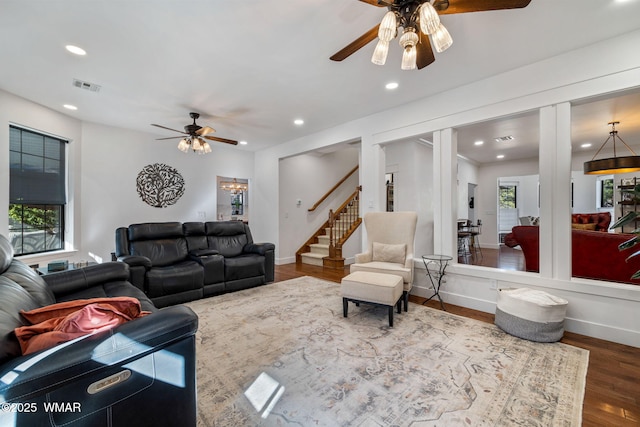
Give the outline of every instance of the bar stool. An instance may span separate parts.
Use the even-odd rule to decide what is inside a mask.
[[[459,219],[457,223],[458,227],[458,257],[462,259],[464,263],[469,263],[469,259],[472,254],[471,249],[471,240],[472,234],[469,225],[470,221],[466,219]]]
[[[470,235],[469,240],[470,251],[475,258],[482,260],[482,253],[480,244],[479,239],[479,235],[481,234],[482,224],[481,220],[478,218],[477,225],[469,225],[469,231]]]

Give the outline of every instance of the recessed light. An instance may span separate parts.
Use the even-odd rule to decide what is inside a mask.
[[[498,155],[495,157],[498,159],[503,159],[505,156],[502,154]]]
[[[484,143],[484,141],[480,140],[477,141],[476,142],[475,140],[474,145],[479,146],[483,145]]]
[[[588,148],[592,146],[592,144],[590,143],[583,143],[582,145],[581,143],[581,148]]]
[[[295,119],[294,122],[294,124],[300,126],[304,124],[304,120],[300,119]]]
[[[396,82],[390,82],[385,85],[385,88],[389,90],[397,89],[399,86],[400,85]]]
[[[240,143],[238,144],[243,145],[247,145],[248,143],[248,142],[243,140],[238,142]]]
[[[72,45],[66,45],[65,48],[70,52],[74,54],[82,56],[86,55],[86,51],[83,49],[79,47]]]
[[[64,104],[63,107],[69,110],[73,110],[74,111],[78,109],[76,106],[69,104]]]

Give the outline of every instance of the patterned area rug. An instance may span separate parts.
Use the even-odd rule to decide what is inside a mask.
[[[506,334],[494,325],[411,304],[407,313],[395,314],[394,328],[389,328],[386,309],[363,304],[358,307],[349,303],[349,318],[343,318],[339,284],[305,277],[188,303],[199,316],[200,324],[197,336],[198,426],[512,426],[580,426],[588,357],[588,351],[559,343],[545,344],[529,342]]]

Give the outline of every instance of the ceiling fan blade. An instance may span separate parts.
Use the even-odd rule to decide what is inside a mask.
[[[176,132],[183,133],[181,134],[185,134],[189,135],[187,133],[182,131],[173,129],[163,126],[156,124],[152,124],[150,125],[155,126],[163,129],[170,130]]]
[[[177,137],[172,137],[158,138],[155,140],[163,140],[176,139],[185,138],[182,136],[175,136]]]
[[[378,33],[379,23],[357,39],[330,57],[331,60],[336,61],[341,61],[345,59],[372,41],[377,37]]]
[[[416,61],[418,69],[421,69],[429,65],[435,61],[435,57],[428,35],[421,35],[420,41],[417,45],[417,56]]]
[[[238,143],[238,141],[218,137],[208,136],[203,136],[203,138],[214,141],[221,142],[233,145],[237,145]]]
[[[392,4],[393,4],[393,0],[390,2],[383,0],[377,1],[379,0],[360,0],[360,1],[374,6],[381,7],[386,7]]]
[[[205,126],[200,129],[196,131],[196,134],[200,135],[198,136],[203,136],[216,132],[216,130],[208,126]]]
[[[461,13],[485,11],[509,9],[522,8],[528,6],[531,0],[436,0],[434,3],[434,7],[440,15],[447,14],[454,14]]]

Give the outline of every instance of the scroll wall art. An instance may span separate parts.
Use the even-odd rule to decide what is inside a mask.
[[[174,204],[183,196],[185,189],[185,183],[181,174],[174,168],[165,164],[160,163],[156,163],[145,166],[138,175],[136,181],[136,186],[139,197],[147,204],[153,207],[163,208]]]

